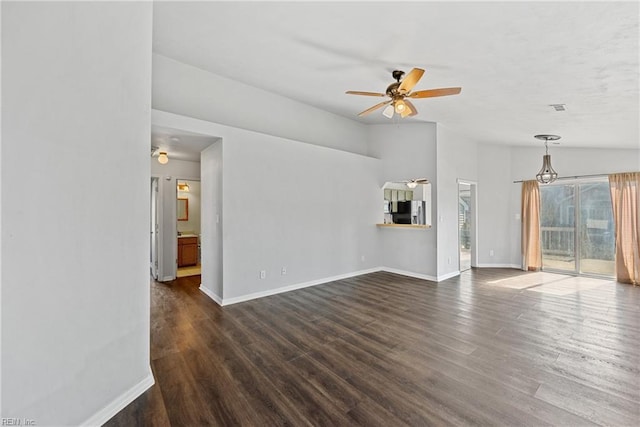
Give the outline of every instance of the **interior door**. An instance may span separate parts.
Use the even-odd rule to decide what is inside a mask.
[[[150,267],[153,278],[157,280],[158,276],[158,234],[159,230],[158,215],[158,178],[151,178],[150,228]]]

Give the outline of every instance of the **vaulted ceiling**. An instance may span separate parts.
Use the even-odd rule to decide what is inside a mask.
[[[377,98],[344,95],[346,90],[383,91],[392,80],[391,71],[397,68],[408,72],[413,66],[425,69],[426,73],[415,89],[462,86],[462,94],[455,96],[416,100],[419,116],[405,120],[439,122],[482,142],[517,145],[540,145],[531,136],[542,133],[560,134],[564,146],[639,148],[639,8],[637,2],[301,2],[155,2],[154,7],[154,52],[244,83],[282,95],[336,114],[366,123],[390,123],[379,111],[361,119],[356,114],[378,102]],[[556,112],[549,104],[566,104],[566,111]]]

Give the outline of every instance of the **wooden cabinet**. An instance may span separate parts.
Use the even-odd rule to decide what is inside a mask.
[[[178,267],[182,267],[186,266],[197,265],[198,259],[198,237],[182,237],[178,239]]]

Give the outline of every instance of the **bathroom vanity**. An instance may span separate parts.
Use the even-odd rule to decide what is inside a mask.
[[[183,267],[188,266],[197,265],[198,261],[198,235],[179,235],[178,238],[178,252],[177,259],[178,267]]]

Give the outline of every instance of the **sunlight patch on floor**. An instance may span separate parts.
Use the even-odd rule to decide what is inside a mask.
[[[526,289],[530,291],[543,293],[562,296],[587,290],[597,288],[604,285],[611,285],[614,283],[612,280],[600,279],[585,277],[572,277],[570,276],[566,278],[552,283]]]
[[[613,281],[609,279],[601,279],[585,277],[577,277],[553,273],[543,272],[535,272],[488,282],[486,283],[490,285],[505,288],[516,289],[561,296],[596,288],[605,285],[611,285]]]
[[[486,282],[493,286],[515,289],[525,289],[533,286],[537,286],[565,279],[570,276],[545,272],[534,272],[532,273]]]

